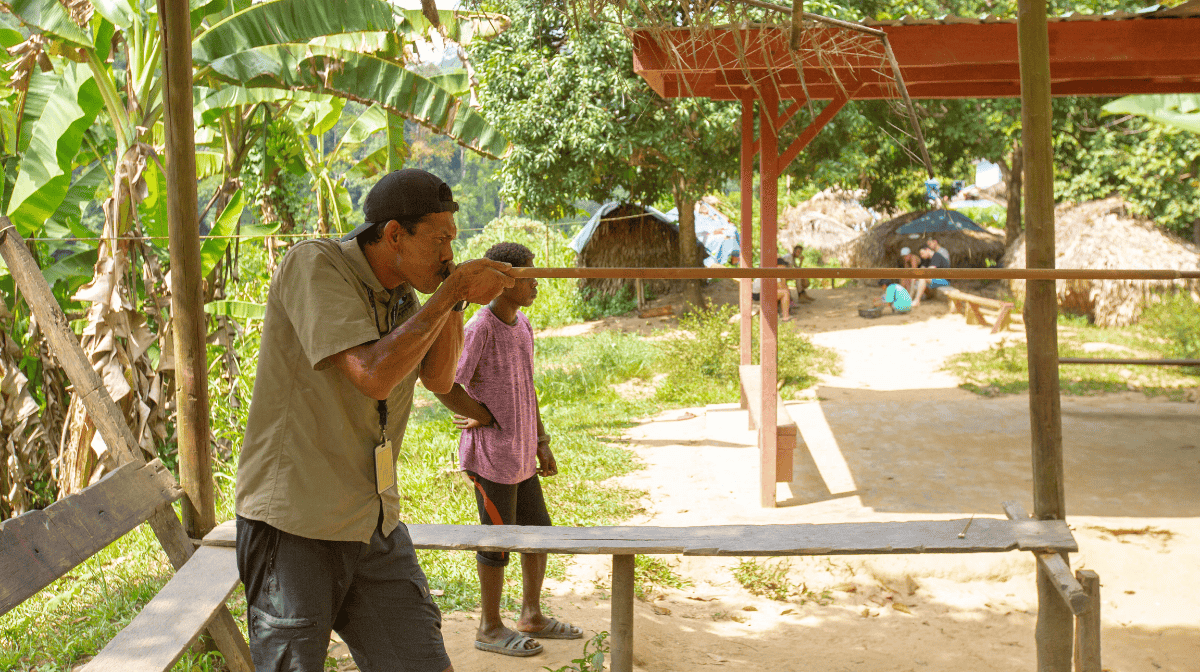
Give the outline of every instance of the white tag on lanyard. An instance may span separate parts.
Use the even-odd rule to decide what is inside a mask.
[[[378,493],[382,493],[394,486],[396,481],[395,474],[395,469],[390,440],[386,440],[375,448],[375,472]]]

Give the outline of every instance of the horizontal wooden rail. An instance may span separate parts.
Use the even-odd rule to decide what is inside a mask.
[[[791,268],[782,267],[762,268],[552,268],[520,267],[509,270],[511,276],[519,278],[680,279],[752,278],[809,279],[840,278],[844,279],[927,278],[1003,280],[1021,279],[1118,280],[1161,280],[1200,279],[1200,271],[1125,269],[1089,269],[961,268],[949,269],[927,268]]]
[[[1060,357],[1059,364],[1088,364],[1141,365],[1184,366],[1200,366],[1200,359],[1116,359]]]

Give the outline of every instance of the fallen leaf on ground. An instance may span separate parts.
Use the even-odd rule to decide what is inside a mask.
[[[897,611],[908,614],[912,613],[908,606],[901,603],[896,602],[892,604],[892,608]]]
[[[742,608],[743,611],[752,612],[757,611],[757,608],[752,605],[748,605]]]
[[[671,615],[672,612],[669,608],[657,606],[652,606],[652,611],[657,615]]]

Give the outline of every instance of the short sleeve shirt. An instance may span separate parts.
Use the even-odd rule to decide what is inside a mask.
[[[455,382],[461,385],[470,397],[485,406],[496,420],[495,425],[463,430],[459,449],[460,467],[495,483],[516,484],[533,477],[537,466],[537,402],[533,376],[533,332],[527,317],[518,310],[516,325],[506,324],[487,308],[482,308],[465,328],[463,352],[456,373]]]
[[[911,310],[912,306],[911,297],[905,288],[897,283],[893,283],[888,285],[883,299],[885,303],[891,304],[895,311],[906,311]]]
[[[382,533],[389,534],[399,523],[399,498],[395,485],[381,494],[376,491],[374,449],[382,442],[378,402],[361,393],[327,357],[377,339],[415,314],[420,306],[415,293],[405,285],[385,291],[355,241],[312,240],[296,244],[284,257],[272,279],[267,301],[254,391],[238,467],[236,509],[239,516],[267,523],[285,532],[312,539],[368,542],[382,514]],[[387,436],[392,442],[394,460],[403,439],[419,365],[393,389],[387,402]]]

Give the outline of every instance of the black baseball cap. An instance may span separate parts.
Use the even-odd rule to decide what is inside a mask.
[[[363,202],[364,223],[342,237],[343,241],[351,240],[377,223],[415,218],[434,213],[458,211],[459,205],[455,202],[450,188],[442,179],[431,173],[417,169],[401,169],[389,173],[380,179],[369,191]]]

